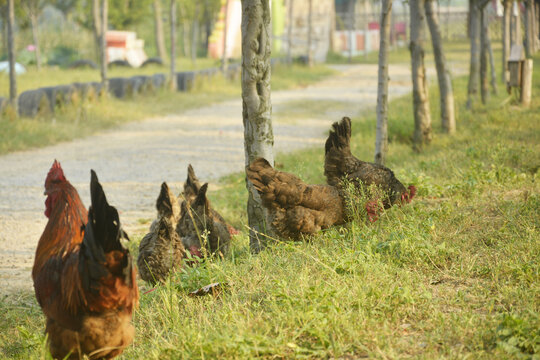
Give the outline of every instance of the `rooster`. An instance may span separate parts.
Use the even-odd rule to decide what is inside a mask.
[[[328,185],[308,185],[294,175],[288,173],[275,170],[268,161],[262,158],[258,158],[247,167],[247,176],[261,196],[263,206],[269,210],[271,224],[278,236],[297,240],[303,235],[313,234],[328,227],[345,223],[346,219],[343,200],[340,193],[336,187]]]
[[[182,203],[181,217],[176,229],[182,240],[183,245],[193,256],[204,257],[203,248],[211,254],[227,254],[231,236],[228,229],[228,226],[220,215],[216,211],[212,209],[209,201],[206,195],[208,187],[208,183],[206,183],[199,188],[195,198],[189,204],[187,200]]]
[[[325,159],[324,172],[329,185],[337,187],[341,189],[343,184],[344,179],[352,183],[356,189],[367,188],[371,186],[376,186],[380,188],[385,195],[381,202],[385,210],[395,204],[409,203],[416,193],[416,187],[412,184],[407,189],[395,176],[392,170],[382,165],[362,161],[353,156],[350,149],[351,127],[351,121],[348,117],[344,117],[339,123],[335,122],[332,127],[325,145]],[[378,217],[378,212],[382,210],[378,205],[379,202],[375,199],[366,203],[366,208],[369,220],[374,222]]]
[[[138,303],[138,291],[135,272],[129,252],[121,244],[119,239],[128,237],[121,228],[117,210],[109,205],[95,172],[91,171],[90,193],[92,205],[87,213],[75,189],[66,179],[59,163],[55,161],[47,176],[45,183],[46,207],[45,214],[49,219],[45,229],[38,243],[32,274],[36,297],[46,317],[46,326],[51,354],[55,358],[78,359],[85,355],[92,359],[110,359],[122,353],[124,348],[131,343],[135,329],[131,323],[132,312]]]
[[[177,199],[164,181],[161,186],[161,190],[156,203],[158,215],[157,219],[152,223],[149,233],[144,236],[139,246],[139,254],[137,262],[138,267],[141,278],[149,283],[154,284],[158,281],[163,281],[172,270],[181,267],[185,251],[180,238],[176,230],[176,225],[180,215],[180,208]]]

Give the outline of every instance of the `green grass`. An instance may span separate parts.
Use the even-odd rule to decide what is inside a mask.
[[[190,93],[171,92],[164,90],[150,97],[151,101],[141,101],[141,97],[135,100],[121,100],[111,97],[95,102],[84,102],[58,110],[53,119],[49,116],[33,119],[24,118],[15,120],[6,115],[0,118],[0,154],[32,148],[41,147],[86,136],[128,122],[142,120],[157,116],[178,113],[189,109],[232,98],[241,96],[239,82],[226,81],[222,76],[215,76],[211,82],[206,82]],[[278,90],[306,86],[332,74],[333,70],[321,65],[311,69],[297,65],[291,67],[277,66],[272,76],[272,90]],[[56,84],[65,84],[77,81],[94,81],[95,71],[83,70],[44,70],[41,77],[26,76],[23,88],[27,89]],[[132,76],[136,74],[136,69],[118,69],[110,76]],[[149,74],[157,72],[157,67],[143,70]]]
[[[458,78],[454,83],[458,117],[458,133],[451,137],[443,135],[437,121],[436,90],[432,88],[431,95],[435,132],[433,143],[421,153],[412,151],[410,138],[413,126],[410,95],[390,102],[389,128],[391,141],[388,163],[404,183],[414,183],[419,189],[418,197],[409,205],[390,209],[374,224],[358,219],[344,227],[329,229],[307,242],[277,243],[257,256],[250,255],[244,227],[246,192],[242,173],[221,179],[220,189],[209,194],[214,206],[245,233],[235,238],[231,255],[224,260],[184,269],[155,291],[141,296],[141,306],[134,316],[137,338],[121,359],[282,358],[409,358],[537,359],[540,353],[540,265],[540,187],[538,183],[540,160],[540,97],[540,72],[535,72],[532,107],[524,109],[505,99],[506,94],[494,95],[486,106],[477,105],[472,113],[464,109],[466,78]],[[0,350],[5,358],[46,358],[43,317],[31,293],[0,300]],[[323,183],[323,147],[278,156],[277,162],[306,181]],[[360,159],[373,159],[375,116],[370,114],[353,118],[353,151]],[[228,283],[228,289],[218,298],[190,298],[187,292],[214,281]],[[135,255],[140,234],[129,247]],[[149,288],[141,282],[143,292]]]

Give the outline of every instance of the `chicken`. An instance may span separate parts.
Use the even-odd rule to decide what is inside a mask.
[[[46,317],[46,330],[52,357],[59,359],[80,359],[85,354],[91,359],[110,359],[122,353],[124,348],[131,343],[135,330],[131,322],[132,312],[138,303],[138,289],[136,283],[136,275],[129,252],[121,244],[119,239],[128,237],[121,228],[117,210],[108,204],[105,195],[94,171],[92,171],[90,188],[92,205],[87,213],[75,189],[66,179],[59,163],[55,161],[47,176],[45,183],[47,225],[38,243],[32,274],[36,297]]]
[[[225,255],[228,251],[230,240],[230,234],[228,230],[227,225],[223,219],[217,212],[212,209],[206,194],[208,187],[208,183],[206,183],[199,188],[196,197],[190,202],[186,201],[182,202],[181,217],[177,225],[177,231],[182,240],[183,245],[193,256],[204,257],[205,250],[211,254],[220,254]]]
[[[169,273],[175,269],[181,268],[185,252],[180,238],[176,230],[176,225],[180,215],[180,207],[176,198],[165,182],[161,186],[161,190],[156,202],[157,214],[157,219],[153,221],[149,233],[144,236],[139,246],[139,254],[137,262],[140,275],[142,279],[152,284],[165,280]]]
[[[346,219],[343,199],[336,187],[327,185],[308,185],[294,175],[276,170],[264,158],[258,158],[251,163],[247,169],[247,176],[261,196],[263,206],[269,210],[271,224],[277,235],[283,238],[298,239],[303,235],[313,234],[328,227],[345,223]]]
[[[191,164],[188,164],[188,173],[187,178],[184,184],[184,188],[183,192],[181,196],[186,203],[186,205],[190,205],[198,194],[201,187],[200,181],[198,179]],[[214,209],[210,206],[210,212],[213,219],[226,225],[230,235],[235,235],[239,233],[239,231],[227,223],[223,217]]]
[[[373,185],[379,187],[384,194],[382,204],[384,208],[388,208],[394,204],[399,203],[409,203],[416,193],[416,186],[410,185],[407,190],[404,185],[396,178],[392,170],[382,165],[362,161],[353,156],[350,149],[351,127],[351,121],[348,117],[344,117],[339,123],[335,122],[332,127],[325,145],[325,162],[324,171],[328,184],[342,189],[342,182],[344,179],[354,184],[355,188],[360,189],[363,187],[368,188]],[[379,199],[375,199],[366,203],[366,208],[370,221],[376,219],[380,210],[377,205]]]

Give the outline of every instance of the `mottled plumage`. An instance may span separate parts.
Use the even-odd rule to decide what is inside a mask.
[[[277,235],[284,238],[299,239],[301,235],[313,234],[330,226],[345,223],[344,204],[339,192],[335,187],[327,185],[308,185],[294,175],[276,170],[264,158],[258,158],[251,163],[247,169],[247,176],[261,196],[264,207],[270,211],[270,220]]]
[[[395,176],[392,170],[382,165],[362,161],[352,155],[350,148],[351,126],[351,122],[348,117],[344,117],[339,123],[335,122],[332,126],[330,133],[325,145],[325,162],[324,171],[328,184],[340,188],[342,187],[343,179],[352,182],[358,190],[363,187],[366,188],[372,185],[379,187],[385,194],[385,198],[382,201],[385,208],[389,208],[392,205],[399,202],[408,202],[414,195],[416,190],[414,186],[410,186],[408,191],[405,187]]]
[[[180,207],[176,198],[165,182],[161,186],[161,190],[156,203],[157,217],[151,225],[149,233],[144,236],[139,246],[139,254],[137,262],[141,278],[146,281],[152,284],[165,280],[169,273],[174,270],[181,268],[185,252],[180,238],[176,231],[176,224],[180,217]]]

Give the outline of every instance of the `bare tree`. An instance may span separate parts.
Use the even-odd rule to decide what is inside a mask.
[[[229,0],[226,0],[225,3],[224,25],[223,30],[223,49],[222,60],[221,69],[224,73],[227,69],[227,42],[228,20],[228,16]]]
[[[468,109],[472,108],[473,102],[478,92],[478,85],[480,74],[480,49],[479,45],[481,28],[481,9],[483,9],[483,4],[480,2],[487,2],[487,0],[469,0],[470,4],[469,9],[469,26],[470,48],[470,66],[468,84],[468,96],[466,105]]]
[[[378,84],[377,107],[377,125],[375,151],[375,162],[378,164],[384,164],[386,157],[388,145],[387,123],[388,115],[388,58],[390,34],[390,28],[392,12],[392,0],[383,0],[381,13],[380,28],[380,41],[378,65]]]
[[[502,40],[503,45],[502,56],[502,70],[503,68],[502,75],[502,81],[505,82],[507,81],[507,62],[509,57],[510,51],[510,28],[511,18],[512,4],[512,0],[503,0],[504,13],[503,17],[502,28],[502,35],[503,33]]]
[[[170,86],[171,90],[176,90],[177,86],[176,79],[176,71],[175,67],[176,59],[176,6],[176,0],[170,0],[170,37],[171,45],[170,50],[171,54],[170,55],[171,59],[170,64]]]
[[[17,110],[17,89],[15,68],[14,31],[15,18],[14,11],[14,0],[8,0],[8,14],[7,18],[8,28],[8,40],[7,38],[8,46],[9,75],[10,91],[10,102],[13,107]],[[17,111],[14,112],[17,113]]]
[[[96,54],[101,54],[101,25],[100,8],[101,8],[100,4],[100,0],[92,0],[92,19],[93,17],[92,28],[95,42],[96,50]],[[101,62],[101,55],[99,60]]]
[[[423,146],[429,143],[432,137],[431,118],[429,104],[429,100],[427,78],[424,63],[424,52],[423,48],[425,23],[424,0],[410,0],[410,47],[412,71],[413,93],[413,101],[415,124],[415,129],[413,138],[414,142],[414,146],[417,151],[421,150]]]
[[[294,0],[288,0],[288,13],[287,34],[287,39],[288,43],[287,50],[287,62],[288,64],[292,64],[292,35],[293,21],[294,7],[293,9]]]
[[[489,30],[487,18],[486,9],[482,8],[480,11],[480,22],[481,26],[480,39],[480,85],[481,99],[483,104],[487,104],[486,103],[489,97],[489,93],[487,73],[488,61],[488,32]]]
[[[38,33],[38,18],[43,9],[47,2],[40,0],[23,0],[22,3],[24,9],[30,21],[30,25],[35,49],[36,66],[39,71],[41,68],[41,64],[40,45]]]
[[[270,58],[271,49],[270,9],[268,0],[242,0],[242,96],[245,154],[245,162],[246,168],[254,160],[259,157],[264,157],[272,166],[274,162],[273,153],[273,134],[271,118],[270,80],[271,73]],[[256,253],[263,249],[267,243],[267,239],[264,235],[270,231],[267,212],[262,205],[260,197],[251,182],[247,181],[247,188],[249,194],[247,208],[250,233],[250,249]]]
[[[162,15],[163,15],[161,5],[161,0],[153,0],[154,20],[154,28],[157,54],[163,61],[167,61],[167,55],[165,45],[163,22]]]
[[[196,1],[195,4],[195,12],[192,24],[192,30],[191,51],[191,60],[193,64],[195,64],[197,55],[198,36],[199,26],[199,10],[200,6],[198,1]]]
[[[108,0],[102,0],[101,9],[101,42],[100,46],[101,52],[100,51],[101,57],[101,78],[105,94],[107,94],[108,89],[107,68],[107,55],[106,36],[108,20]]]
[[[527,57],[531,57],[536,51],[535,46],[536,48],[536,39],[538,36],[538,34],[535,34],[535,18],[534,13],[535,7],[534,0],[525,0],[525,14],[524,18],[525,26],[525,48]]]
[[[313,24],[312,25],[313,11],[312,0],[308,0],[308,19],[307,40],[307,62],[310,67],[313,65],[312,42],[312,38]]]
[[[448,133],[455,133],[455,126],[454,98],[451,75],[447,64],[443,49],[438,17],[434,7],[435,7],[435,0],[426,0],[425,5],[425,10],[427,21],[430,31],[437,72],[440,97],[440,107],[442,128]]]

